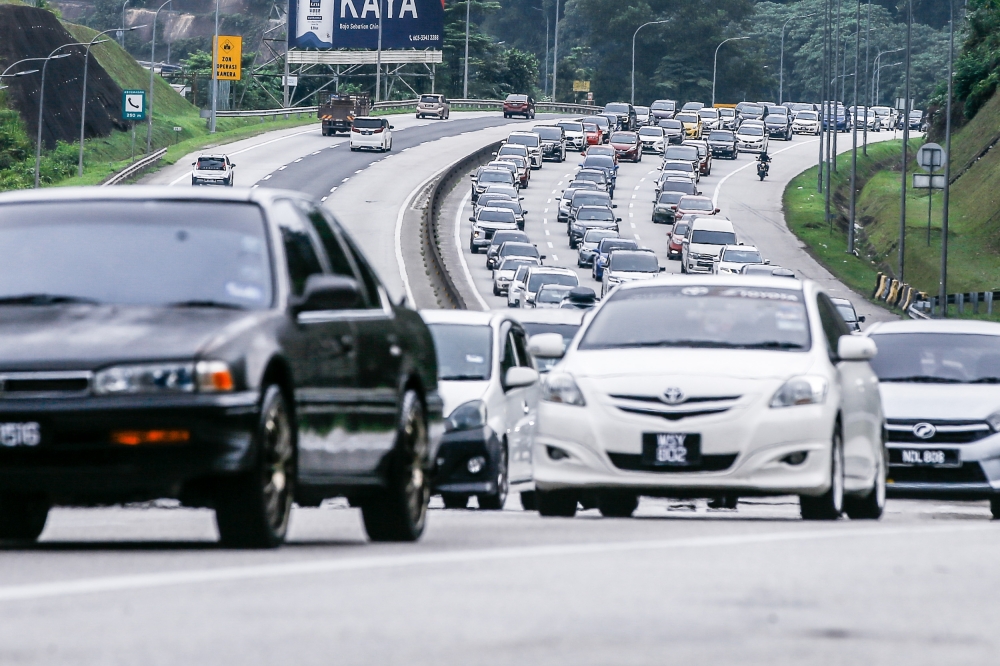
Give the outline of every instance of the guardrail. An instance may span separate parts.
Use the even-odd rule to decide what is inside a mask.
[[[137,175],[150,166],[161,159],[166,153],[168,149],[165,147],[158,150],[144,158],[130,165],[124,169],[114,174],[101,183],[101,187],[117,185]]]
[[[927,292],[918,291],[910,285],[900,282],[881,272],[876,275],[876,284],[872,296],[873,300],[883,303],[889,308],[898,308],[913,319],[929,319],[941,315],[940,296],[929,297]],[[964,315],[966,306],[971,306],[972,314],[980,314],[980,305],[984,306],[985,314],[992,315],[994,301],[1000,301],[1000,291],[985,291],[981,292],[966,292],[947,295],[947,305],[955,305],[959,315]]]
[[[315,114],[318,110],[319,106],[307,106],[257,110],[225,111],[216,111],[216,117],[260,117],[262,120],[267,117],[288,116],[295,115],[300,118],[304,114]],[[558,113],[575,113],[593,115],[602,112],[602,107],[568,103],[537,102],[535,111]],[[452,109],[480,109],[501,111],[504,100],[480,99],[454,99],[449,101]],[[418,100],[414,98],[409,100],[387,101],[373,103],[373,110],[402,110],[415,107]],[[202,110],[202,117],[208,117],[208,111]]]

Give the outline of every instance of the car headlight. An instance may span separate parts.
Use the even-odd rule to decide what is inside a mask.
[[[827,393],[828,383],[824,377],[806,375],[789,379],[772,397],[770,404],[772,408],[812,404],[822,404]]]
[[[986,420],[995,431],[1000,431],[1000,412],[996,412],[988,416]]]
[[[173,392],[172,393],[212,392],[229,391],[233,390],[233,376],[227,364],[220,361],[202,361],[197,363],[169,363],[126,365],[110,367],[96,373],[93,380],[93,387],[96,394],[103,395]]]
[[[487,421],[487,408],[485,402],[477,399],[464,403],[456,408],[445,421],[445,431],[447,432],[475,429],[485,426]]]
[[[550,373],[543,379],[541,387],[541,400],[577,406],[586,406],[585,400],[575,381],[569,373]]]

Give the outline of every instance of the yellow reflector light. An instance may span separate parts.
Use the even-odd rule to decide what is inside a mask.
[[[113,443],[129,446],[135,446],[145,444],[165,444],[186,442],[190,440],[190,432],[186,430],[125,430],[121,431],[114,431],[111,436]]]

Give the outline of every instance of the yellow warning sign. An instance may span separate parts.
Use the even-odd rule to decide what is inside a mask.
[[[573,92],[590,92],[590,81],[573,80]]]
[[[215,57],[217,76],[217,80],[241,80],[242,36],[225,36],[219,35],[215,50]]]

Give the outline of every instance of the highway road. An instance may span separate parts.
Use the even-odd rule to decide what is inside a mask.
[[[288,545],[270,552],[220,549],[212,513],[164,501],[123,507],[53,510],[38,545],[0,550],[0,664],[244,665],[505,664],[628,665],[692,664],[992,664],[999,650],[992,587],[1000,582],[1000,534],[986,503],[890,501],[880,522],[805,523],[794,499],[742,500],[735,510],[711,510],[702,502],[643,499],[633,519],[605,519],[592,509],[572,519],[545,519],[521,509],[514,495],[504,511],[444,510],[435,499],[424,538],[416,544],[368,544],[357,512],[341,500],[293,512]],[[457,114],[447,123],[394,119],[398,131],[391,156],[348,153],[345,138],[322,138],[315,126],[284,130],[220,148],[236,158],[240,185],[292,187],[322,198],[350,229],[397,296],[420,275],[399,246],[400,209],[433,173],[519,124],[488,114]],[[779,195],[785,182],[815,159],[809,138],[771,145],[776,158],[769,181],[759,183],[744,157],[735,163],[719,161],[703,185],[748,241],[758,243],[767,258],[850,295],[807,255],[782,224]],[[552,264],[574,265],[563,226],[555,222],[554,193],[571,172],[574,160],[535,171],[527,193],[528,231],[546,250]],[[623,166],[616,198],[626,231],[657,251],[664,266],[665,228],[649,223],[655,158]],[[483,257],[466,254],[472,281],[489,307],[495,305],[482,271]],[[150,176],[147,181],[186,187],[185,163]],[[456,189],[455,219],[464,240],[467,211],[457,210],[468,185]],[[876,318],[891,316],[857,300],[860,312]]]

